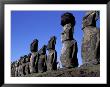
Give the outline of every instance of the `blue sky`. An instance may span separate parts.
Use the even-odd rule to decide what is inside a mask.
[[[74,28],[74,35],[73,35],[77,42],[78,46],[78,55],[77,53],[79,65],[83,64],[82,63],[81,52],[81,47],[83,32],[81,29],[82,27],[82,19],[85,14],[85,11],[12,11],[11,14],[11,60],[12,62],[20,58],[20,56],[22,56],[26,54],[30,53],[30,43],[34,40],[32,39],[37,39],[39,40],[38,49],[40,49],[45,43],[47,46],[48,40],[49,42],[50,37],[55,35],[57,37],[56,44],[57,58],[59,62],[60,60],[61,49],[62,47],[61,38],[62,26],[60,24],[61,19],[61,15],[66,12],[70,12],[71,13],[75,16],[76,22],[76,24]],[[97,25],[99,28],[100,22],[99,24],[100,20],[98,20]]]

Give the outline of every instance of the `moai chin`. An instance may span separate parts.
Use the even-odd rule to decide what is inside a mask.
[[[47,61],[46,49],[46,45],[44,45],[38,52],[39,56],[38,59],[39,57],[38,62],[38,72],[41,73],[46,71],[47,70],[46,59]]]
[[[55,49],[56,39],[55,35],[54,37],[53,35],[48,42],[47,48],[48,52],[47,61],[47,70],[57,70],[57,53]]]
[[[61,17],[61,24],[63,28],[63,32],[61,34],[61,39],[63,46],[62,45],[61,55],[60,59],[61,59],[62,66],[65,68],[69,68],[78,67],[78,63],[77,54],[78,50],[77,47],[77,43],[75,39],[73,37],[74,28],[75,22],[75,18],[72,14],[67,12],[68,13],[64,13]]]
[[[96,22],[99,17],[99,12],[97,11],[88,11],[84,17],[83,18],[83,27],[82,25],[83,28],[82,29],[84,33],[82,43],[82,48],[81,46],[82,52],[81,53],[83,61],[83,64],[88,64],[86,63],[93,64],[99,64],[100,60],[100,31],[96,26]]]
[[[37,68],[35,64],[37,56],[36,58],[37,54],[38,48],[38,40],[36,39],[34,39],[30,46],[31,55],[30,60],[30,73],[32,73],[37,72]]]

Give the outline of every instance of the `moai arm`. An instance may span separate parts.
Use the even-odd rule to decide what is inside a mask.
[[[34,64],[35,67],[36,63],[36,57],[37,55],[36,52],[33,59],[35,60],[33,60]]]
[[[47,63],[46,60],[47,62],[47,55],[45,53],[45,60],[44,64],[46,67]]]
[[[47,71],[47,55],[45,53],[45,57],[44,68],[45,66],[44,71]]]
[[[54,53],[53,62],[52,63],[56,62],[55,61],[55,51]]]
[[[77,51],[77,47],[76,49],[77,45],[77,43],[75,42],[72,47],[72,59],[74,56],[75,51]]]
[[[73,46],[72,59],[73,57],[72,63],[73,61],[74,66],[78,66],[77,54],[78,50],[77,43],[76,41],[75,44]]]
[[[54,53],[53,63],[56,63],[57,56],[57,52],[55,50]]]
[[[100,63],[100,31],[98,29],[97,37],[97,41],[95,50],[97,63]]]
[[[36,55],[35,66],[38,64],[39,56],[39,54],[37,52]]]

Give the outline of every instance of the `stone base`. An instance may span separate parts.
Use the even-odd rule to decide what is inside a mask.
[[[62,68],[61,69],[54,71],[49,71],[42,73],[35,73],[24,76],[25,77],[100,77],[100,64],[96,64],[98,65],[88,65],[84,66],[86,65],[81,65],[80,67],[68,69],[64,68],[66,69]]]

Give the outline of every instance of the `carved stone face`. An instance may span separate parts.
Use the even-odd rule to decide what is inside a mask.
[[[33,52],[37,52],[38,48],[38,40],[37,39],[33,40],[33,41],[30,45],[30,51]]]
[[[51,49],[55,49],[56,39],[55,35],[54,37],[53,35],[48,42],[47,49],[47,50]]]
[[[45,44],[39,51],[38,53],[41,54],[45,54],[46,52],[46,50],[47,46]]]
[[[98,18],[99,14],[99,12],[97,11],[88,11],[84,17],[83,18],[82,27],[84,28],[88,26],[92,26],[96,27],[96,22]]]
[[[72,24],[70,23],[67,24],[63,26],[64,31],[68,31],[68,30],[72,29]]]

